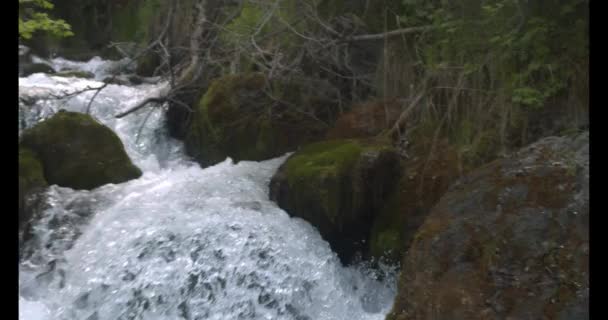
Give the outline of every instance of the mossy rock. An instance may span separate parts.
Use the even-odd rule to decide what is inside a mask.
[[[204,167],[218,163],[229,157],[236,161],[247,160],[259,161],[279,156],[309,142],[317,141],[323,137],[326,128],[321,123],[300,111],[298,106],[285,106],[270,98],[266,92],[273,89],[269,88],[263,75],[256,73],[224,76],[213,82],[194,110],[191,123],[185,135],[186,152],[195,159]],[[284,91],[279,94],[279,98],[288,96],[287,85],[278,84]]]
[[[35,153],[43,167],[45,179],[48,183],[75,189],[92,189],[108,183],[120,183],[140,177],[142,173],[140,169],[133,165],[125,151],[122,142],[112,130],[97,122],[89,115],[61,110],[51,118],[23,132],[20,143],[21,147],[29,148]]]
[[[398,181],[401,170],[399,156],[391,146],[383,142],[356,140],[334,140],[308,145],[295,153],[282,165],[272,179],[270,186],[270,197],[283,209],[293,216],[301,217],[316,227],[345,263],[349,263],[358,251],[366,255],[371,222]]]
[[[393,308],[386,318],[392,320],[427,319],[440,315],[442,319],[589,319],[589,132],[576,137],[551,137],[543,139],[506,158],[494,161],[473,171],[452,185],[432,210],[416,234],[403,260],[398,292]]]
[[[44,177],[42,165],[34,153],[30,150],[26,148],[20,148],[19,151],[19,225],[20,227],[31,218],[31,210],[28,209],[27,200],[30,195],[41,190],[47,186],[47,183]]]
[[[20,66],[20,76],[22,77],[26,77],[33,74],[38,73],[54,74],[55,70],[50,66],[44,63],[32,63],[30,64],[26,64],[22,66]]]
[[[61,71],[54,74],[54,76],[65,77],[81,78],[86,79],[91,79],[95,77],[96,76],[92,73],[87,71],[73,70],[64,70],[66,71]]]

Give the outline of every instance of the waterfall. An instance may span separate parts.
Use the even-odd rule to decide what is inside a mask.
[[[48,188],[31,227],[20,244],[19,308],[21,320],[64,319],[298,319],[383,319],[391,307],[396,291],[396,268],[388,265],[373,269],[363,262],[345,268],[315,228],[302,219],[292,218],[268,199],[268,183],[274,173],[287,156],[260,162],[243,161],[236,164],[230,159],[203,170],[185,155],[181,142],[168,137],[164,123],[163,107],[147,107],[121,119],[113,117],[147,98],[160,95],[167,87],[165,83],[131,86],[109,85],[97,96],[91,107],[92,116],[116,132],[132,160],[144,172],[141,178],[120,184],[109,184],[90,191],[79,191],[54,185]],[[57,69],[67,67],[95,73],[95,79],[63,78],[39,73],[19,79],[20,97],[31,103],[20,103],[19,110],[20,132],[51,116],[60,109],[83,113],[94,91],[88,91],[68,99],[52,99],[52,95],[101,86],[99,81],[120,63],[95,58],[88,62],[78,63],[56,58],[50,62]]]

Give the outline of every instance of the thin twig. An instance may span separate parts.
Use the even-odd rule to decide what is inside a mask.
[[[385,39],[390,37],[426,31],[436,28],[435,26],[420,26],[418,27],[413,27],[398,29],[377,34],[369,34],[353,36],[344,38],[343,41],[359,41],[380,40]]]
[[[126,111],[115,116],[115,118],[122,118],[132,113],[141,109],[147,105],[149,103],[161,103],[166,101],[166,98],[162,97],[157,97],[153,98],[148,98],[143,101],[134,107]]]
[[[96,92],[90,100],[86,108],[86,114],[89,114],[90,112],[90,108],[94,100],[101,91],[102,90],[109,84],[109,82],[107,83],[103,83],[105,84],[98,88],[97,88]]]
[[[155,109],[153,108],[151,108],[149,112],[147,114],[139,128],[138,131],[135,143],[136,144],[138,143],[141,133],[146,123],[151,115]]]

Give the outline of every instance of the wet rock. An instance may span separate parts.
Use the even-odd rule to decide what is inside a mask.
[[[91,72],[84,71],[78,70],[63,70],[54,74],[54,76],[65,77],[71,77],[87,79],[91,79],[95,77],[95,75]]]
[[[44,177],[42,166],[39,160],[33,152],[26,148],[20,148],[19,153],[19,227],[21,228],[31,218],[33,213],[28,202],[31,201],[31,196],[47,187],[47,183]]]
[[[374,220],[369,240],[370,250],[370,255],[376,259],[383,258],[393,263],[400,262],[403,253],[409,246],[417,230],[422,224],[432,208],[447,190],[449,186],[462,175],[459,165],[459,156],[456,150],[445,141],[437,141],[437,146],[433,152],[429,152],[429,148],[432,143],[429,139],[417,138],[409,151],[411,157],[403,160],[403,173],[397,187],[389,196]]]
[[[588,132],[574,138],[552,137],[543,139],[507,158],[498,160],[473,171],[466,177],[453,184],[433,209],[417,233],[403,261],[399,292],[392,310],[386,319],[555,319],[588,318],[589,258],[588,245],[589,239],[589,149]]]
[[[380,142],[353,140],[333,140],[309,145],[296,152],[280,167],[270,183],[270,198],[291,215],[303,218],[317,228],[344,262],[349,262],[357,251],[367,251],[367,240],[371,227],[371,222],[398,181],[400,173],[400,164],[399,157],[392,147]]]
[[[38,73],[54,74],[55,70],[50,66],[44,63],[32,63],[30,64],[26,64],[22,66],[20,66],[20,77],[26,77],[33,74]]]
[[[92,189],[108,183],[121,183],[141,176],[141,170],[134,166],[125,151],[122,143],[116,134],[110,129],[97,122],[89,115],[61,110],[51,118],[42,122],[34,127],[23,132],[20,142],[20,148],[27,148],[33,151],[42,165],[45,179],[48,183],[75,189]]]
[[[225,76],[214,81],[194,110],[191,123],[185,135],[186,152],[195,159],[204,167],[218,163],[229,157],[236,161],[245,160],[259,161],[276,157],[307,143],[319,140],[323,136],[325,128],[323,124],[306,113],[298,103],[284,104],[280,98],[290,97],[291,101],[304,101],[295,84],[275,83],[274,91],[280,89],[282,93],[276,100],[268,96],[271,91],[263,74],[251,73]]]

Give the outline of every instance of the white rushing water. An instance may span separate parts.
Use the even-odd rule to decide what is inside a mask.
[[[118,319],[383,319],[390,309],[396,290],[395,270],[388,267],[381,269],[383,281],[376,280],[380,273],[362,265],[344,267],[315,229],[303,220],[290,217],[268,199],[268,182],[286,156],[266,161],[233,163],[230,159],[204,170],[184,156],[180,142],[167,137],[161,108],[145,109],[119,120],[113,116],[166,88],[166,84],[133,86],[110,85],[99,94],[91,108],[93,116],[118,134],[132,160],[144,173],[141,178],[120,184],[109,184],[91,191],[77,191],[56,186],[50,187],[26,242],[21,244],[19,316],[21,320],[66,319],[104,320]],[[53,94],[102,85],[96,81],[35,74],[19,80],[20,96],[30,101]],[[38,100],[32,105],[20,105],[20,131],[34,125],[61,109],[83,112],[93,92],[87,92],[67,100]],[[58,60],[64,65],[97,72],[111,69],[112,63],[98,60],[79,64]]]

